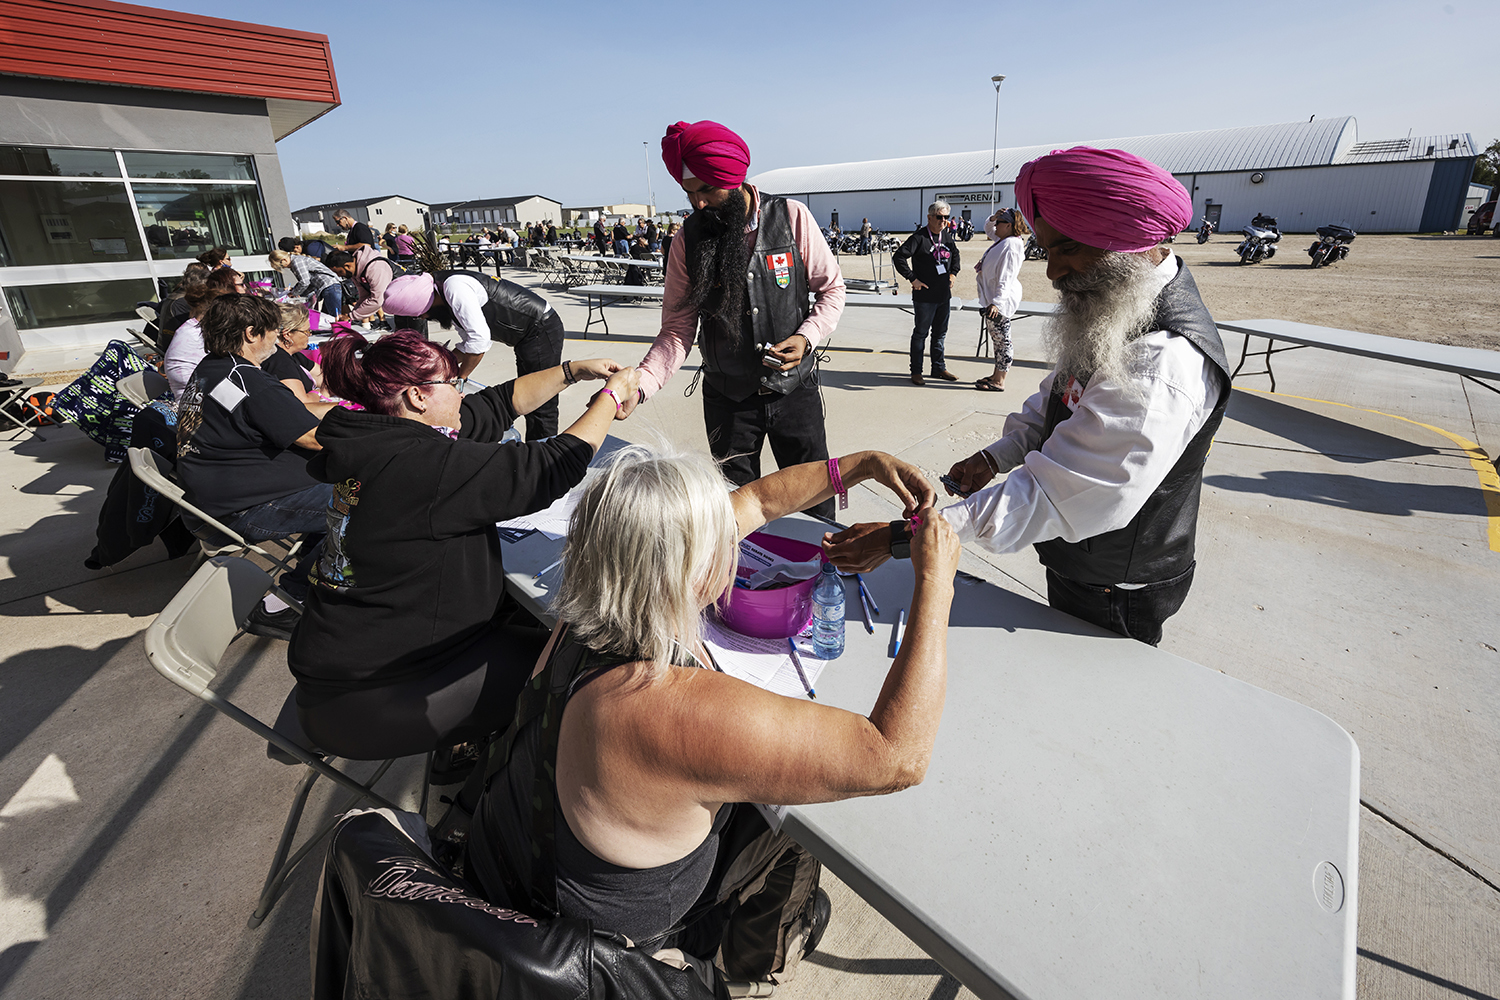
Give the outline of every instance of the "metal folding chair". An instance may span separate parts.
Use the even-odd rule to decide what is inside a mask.
[[[116,383],[117,391],[137,407],[144,408],[156,399],[170,391],[170,385],[166,378],[154,370],[144,370],[127,376]]]
[[[288,855],[311,787],[320,775],[351,791],[352,797],[334,811],[341,814],[363,799],[393,810],[397,807],[372,789],[394,761],[384,761],[367,783],[331,766],[314,750],[296,741],[282,728],[268,726],[214,691],[211,686],[226,649],[242,632],[241,625],[271,585],[270,575],[245,559],[218,556],[203,565],[145,631],[145,647],[150,662],[160,674],[308,768],[309,772],[299,784],[256,910],[248,923],[253,928],[259,925],[280,896],[287,877],[334,826],[336,819],[319,830],[294,854]]]
[[[283,541],[284,553],[278,556],[256,543],[250,542],[215,518],[186,501],[184,490],[172,477],[161,457],[149,449],[131,447],[127,451],[132,472],[147,486],[203,522],[203,527],[194,532],[206,556],[243,555],[250,551],[266,559],[283,571],[291,569],[302,543],[300,538]],[[300,613],[302,604],[274,583],[267,588]]]

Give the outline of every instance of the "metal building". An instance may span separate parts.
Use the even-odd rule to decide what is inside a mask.
[[[1192,195],[1200,217],[1206,215],[1224,230],[1239,230],[1259,211],[1277,217],[1285,232],[1308,232],[1333,222],[1347,225],[1360,232],[1416,232],[1450,230],[1460,225],[1477,149],[1469,133],[1360,142],[1353,116],[1302,122],[999,149],[993,161],[982,151],[767,170],[749,179],[763,191],[804,200],[822,225],[836,220],[844,229],[857,227],[866,216],[875,228],[903,232],[923,223],[926,205],[940,197],[977,224],[988,215],[993,180],[996,206],[1014,207],[1014,180],[1022,165],[1057,148],[1081,145],[1127,150],[1169,169]]]
[[[411,230],[424,231],[428,225],[428,205],[396,194],[367,199],[360,199],[309,206],[293,212],[292,216],[300,236],[320,231],[335,235],[341,231],[334,220],[335,213],[341,210],[348,211],[357,221],[367,223],[378,233],[382,232],[387,224],[407,225]]]

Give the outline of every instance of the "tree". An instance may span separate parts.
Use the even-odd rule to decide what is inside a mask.
[[[1490,144],[1476,160],[1472,177],[1472,183],[1493,186],[1500,182],[1500,138]]]

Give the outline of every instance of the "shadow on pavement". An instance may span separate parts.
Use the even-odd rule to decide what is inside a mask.
[[[0,761],[6,757],[129,644],[140,640],[136,634],[106,641],[95,650],[69,645],[30,650],[13,655],[0,662],[0,683],[6,693],[0,700]]]
[[[1312,502],[1338,508],[1392,516],[1410,516],[1420,513],[1432,513],[1482,517],[1488,515],[1483,493],[1479,488],[1415,483],[1392,482],[1338,474],[1282,471],[1270,471],[1259,477],[1206,476],[1203,483],[1218,489]]]
[[[1253,392],[1236,392],[1231,397],[1227,412],[1229,418],[1290,441],[1340,462],[1372,462],[1445,454],[1441,449],[1422,445],[1296,406]],[[1220,438],[1226,437],[1221,429]]]

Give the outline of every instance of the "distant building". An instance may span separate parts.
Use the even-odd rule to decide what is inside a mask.
[[[1226,232],[1241,229],[1259,212],[1277,217],[1284,232],[1308,232],[1333,222],[1347,225],[1359,232],[1423,232],[1451,230],[1460,225],[1477,150],[1469,133],[1360,142],[1353,116],[1293,123],[1089,141],[1080,144],[1131,151],[1171,171],[1191,194],[1196,207],[1192,229],[1205,214]],[[836,219],[843,228],[857,227],[865,216],[879,230],[908,231],[923,223],[926,205],[940,197],[950,203],[954,213],[978,222],[988,216],[993,182],[997,207],[1015,207],[1014,180],[1022,165],[1053,150],[1081,143],[1059,142],[999,150],[992,162],[990,150],[766,170],[749,179],[763,191],[804,201],[822,226]]]
[[[72,0],[66,3],[0,0],[0,261],[0,371],[36,372],[88,367],[108,340],[127,337],[126,324],[138,325],[137,303],[155,300],[195,256],[215,246],[226,246],[237,268],[248,273],[268,272],[267,254],[277,238],[292,234],[291,217],[275,143],[341,103],[328,42],[324,35],[98,0]]]
[[[1463,211],[1459,225],[1466,227],[1470,216],[1478,207],[1491,199],[1491,188],[1487,185],[1471,183],[1468,187],[1468,191]]]
[[[323,231],[336,235],[341,231],[333,220],[334,214],[341,209],[347,210],[356,220],[367,223],[379,233],[389,223],[403,224],[416,231],[426,231],[429,205],[403,196],[388,195],[370,199],[342,201],[306,207],[292,213],[300,234]]]
[[[560,202],[540,195],[528,195],[515,197],[470,200],[457,202],[437,203],[430,206],[433,224],[437,225],[476,228],[504,224],[512,226],[529,222],[548,222],[563,224],[563,209]]]
[[[657,211],[654,205],[627,203],[626,204],[585,206],[562,209],[564,222],[569,225],[582,224],[591,225],[601,217],[610,220],[618,218],[652,218]]]

